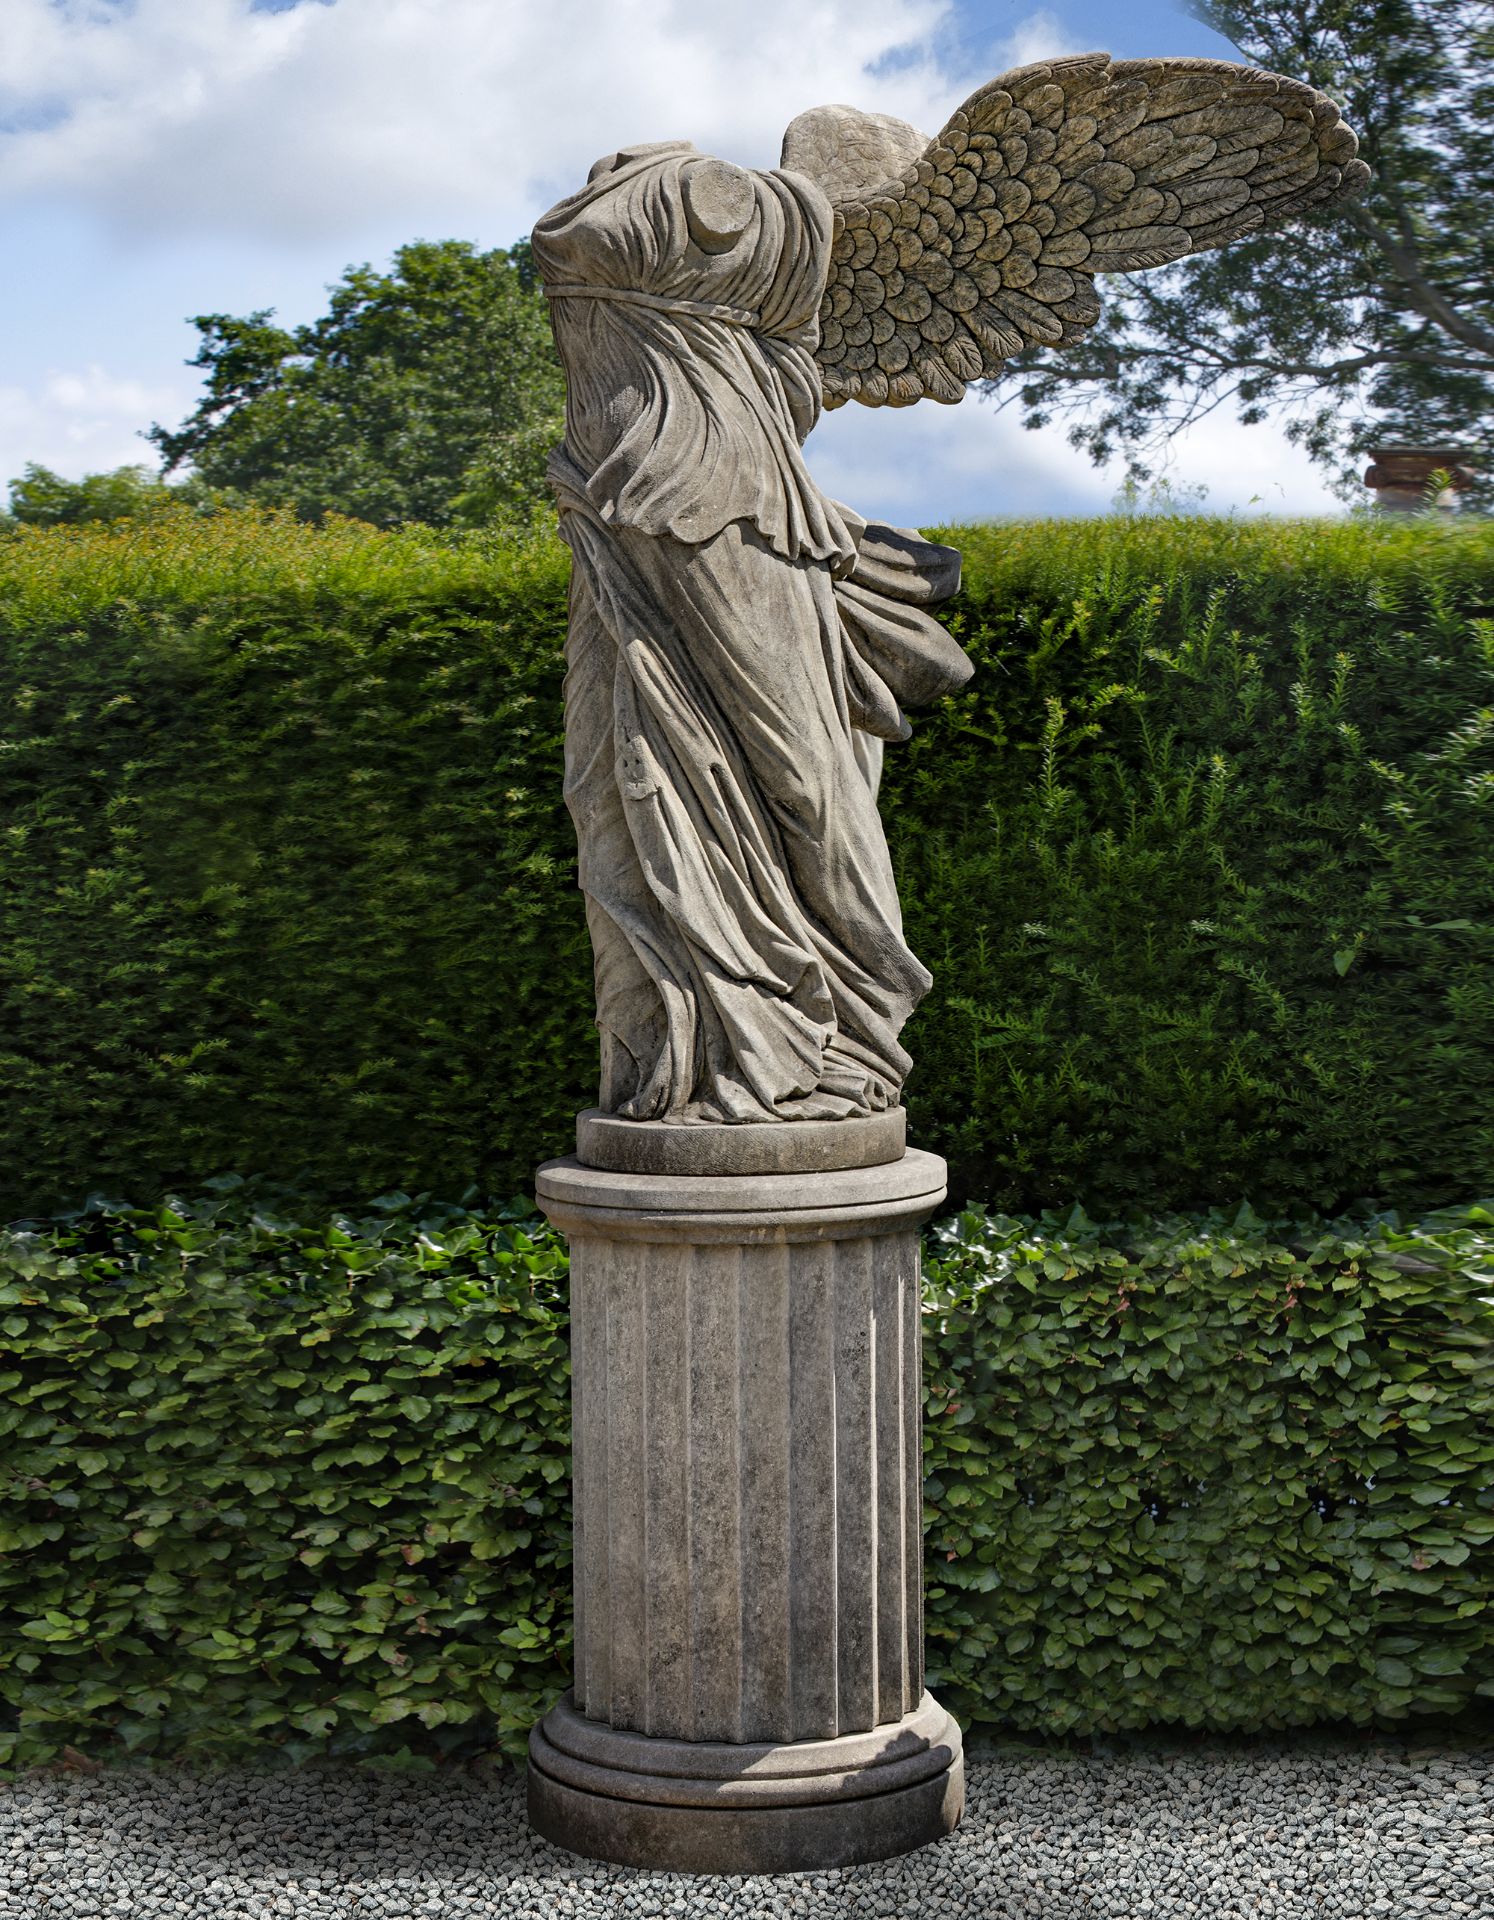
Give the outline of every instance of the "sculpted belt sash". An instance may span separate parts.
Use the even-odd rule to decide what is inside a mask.
[[[591,285],[562,284],[544,286],[546,299],[600,299],[647,307],[660,311],[716,320],[730,324],[755,329],[761,324],[761,315],[756,311],[719,304],[655,295],[639,290]]]

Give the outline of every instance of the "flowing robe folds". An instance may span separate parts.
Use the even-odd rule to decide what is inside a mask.
[[[566,683],[566,796],[576,827],[595,963],[603,1109],[632,1118],[685,1122],[763,1122],[867,1114],[896,1104],[909,1063],[897,1035],[931,980],[907,946],[873,788],[881,741],[906,737],[900,707],[932,698],[969,676],[967,660],[925,608],[955,591],[959,556],[899,530],[869,525],[814,487],[799,448],[820,413],[820,378],[812,355],[831,242],[832,209],[815,183],[789,171],[753,174],[754,208],[742,236],[723,252],[706,253],[690,239],[683,183],[704,157],[682,142],[601,161],[587,187],[549,212],[532,235],[568,380],[566,437],[549,469],[573,557]]]

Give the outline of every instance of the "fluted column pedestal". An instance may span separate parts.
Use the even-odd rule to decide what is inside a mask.
[[[538,1200],[571,1242],[576,1639],[574,1688],[531,1738],[529,1819],[546,1836],[588,1857],[674,1870],[749,1872],[832,1866],[901,1853],[953,1828],[963,1807],[960,1732],[923,1689],[921,1586],[921,1417],[918,1228],[944,1196],[943,1161],[912,1151],[893,1163],[845,1171],[708,1177],[595,1171],[569,1159],[540,1170]]]

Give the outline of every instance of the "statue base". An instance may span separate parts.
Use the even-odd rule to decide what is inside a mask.
[[[925,1690],[923,1669],[920,1228],[945,1195],[945,1163],[915,1149],[892,1164],[798,1174],[646,1175],[552,1161],[537,1172],[537,1201],[570,1244],[574,1507],[574,1689],[532,1735],[529,1815],[538,1832],[584,1856],[664,1870],[732,1873],[806,1870],[892,1856],[942,1836],[961,1816],[963,1776],[959,1732]],[[788,1126],[730,1129],[741,1134],[794,1133]]]
[[[833,1172],[896,1163],[906,1150],[906,1113],[898,1106],[873,1116],[754,1124],[687,1123],[631,1120],[593,1108],[578,1115],[576,1157],[583,1165],[610,1172],[670,1176],[752,1176]]]
[[[528,1785],[528,1823],[544,1837],[584,1857],[655,1870],[728,1874],[816,1870],[893,1857],[942,1837],[958,1825],[964,1802],[962,1739],[952,1719],[926,1692],[918,1708],[899,1721],[843,1737],[776,1744],[744,1744],[663,1739],[600,1724],[577,1713],[568,1693],[531,1734]]]

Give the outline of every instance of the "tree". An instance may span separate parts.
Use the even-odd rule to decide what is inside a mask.
[[[1019,404],[1028,428],[1067,419],[1070,439],[1100,463],[1119,452],[1142,480],[1173,433],[1230,401],[1252,423],[1285,411],[1286,433],[1351,490],[1364,449],[1383,439],[1476,444],[1494,429],[1494,10],[1487,0],[1196,0],[1192,10],[1223,34],[1253,63],[1312,82],[1341,104],[1375,176],[1365,196],[1282,232],[1253,238],[1144,276],[1106,276],[1102,320],[1082,341],[1058,354],[1027,354],[987,390],[1002,404]]]
[[[148,434],[172,472],[189,462],[204,481],[245,500],[289,507],[310,520],[334,511],[384,526],[406,521],[470,523],[528,509],[544,497],[543,470],[550,449],[560,437],[564,384],[526,245],[480,253],[469,242],[414,242],[398,249],[390,272],[352,266],[332,289],[328,313],[313,323],[288,330],[275,326],[273,311],[197,317],[202,343],[192,364],[205,369],[207,393],[175,431],[155,424]]]
[[[159,474],[144,465],[125,465],[111,471],[86,475],[78,480],[68,480],[40,463],[28,462],[21,476],[9,482],[9,520],[16,524],[44,527],[133,518],[158,512],[184,502],[197,508],[206,504],[200,484],[167,485]]]

